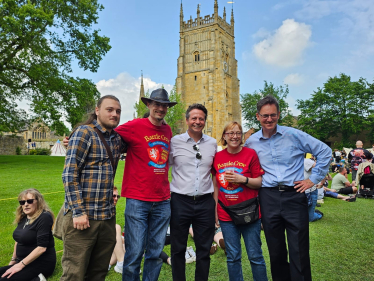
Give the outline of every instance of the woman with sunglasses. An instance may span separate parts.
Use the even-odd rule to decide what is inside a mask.
[[[214,160],[213,167],[213,182],[215,189],[214,195],[217,203],[216,216],[216,223],[221,226],[226,249],[227,259],[227,266],[230,281],[242,281],[243,277],[241,261],[241,236],[243,237],[247,253],[251,266],[254,281],[267,280],[267,276],[266,267],[262,252],[260,235],[261,229],[261,218],[249,224],[245,224],[235,225],[230,216],[221,206],[218,202],[219,201],[226,207],[238,204],[258,196],[258,190],[261,186],[262,176],[264,174],[255,151],[241,146],[243,142],[242,137],[243,134],[241,125],[237,122],[230,122],[224,128],[222,135],[221,142],[223,146],[227,146],[227,148],[217,153]]]
[[[13,233],[13,237],[15,241],[13,254],[8,266],[0,268],[0,281],[8,280],[27,281],[44,281],[46,277],[52,275],[56,264],[56,254],[54,246],[54,239],[52,235],[52,228],[54,220],[54,216],[40,192],[35,189],[27,189],[19,194],[18,199],[20,205],[16,208],[16,214],[15,223],[17,227]]]

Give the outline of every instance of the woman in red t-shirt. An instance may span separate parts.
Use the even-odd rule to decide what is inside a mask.
[[[225,206],[234,205],[258,196],[258,190],[261,186],[262,176],[264,172],[261,168],[256,152],[252,149],[241,147],[243,134],[241,125],[237,122],[230,122],[225,127],[222,134],[221,143],[228,148],[217,153],[214,160],[213,169],[213,181],[215,188],[214,195],[217,203],[219,199]],[[252,224],[239,225],[235,225],[229,215],[217,204],[216,221],[221,227],[226,247],[227,257],[227,265],[230,281],[243,280],[243,276],[241,262],[241,236],[243,236],[249,261],[250,261],[254,280],[267,280],[266,267],[262,252],[260,235],[261,229],[261,218]]]

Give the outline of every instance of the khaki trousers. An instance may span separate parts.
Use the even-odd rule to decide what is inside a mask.
[[[72,211],[70,211],[63,217],[62,230],[62,238],[64,245],[64,250],[61,263],[62,261],[63,274],[60,281],[81,281],[85,280],[96,281],[104,281],[107,273],[110,260],[116,241],[115,218],[101,221],[89,220],[90,227],[85,230],[78,230],[73,227]]]

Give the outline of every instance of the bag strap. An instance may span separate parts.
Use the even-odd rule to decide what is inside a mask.
[[[106,149],[108,155],[110,159],[114,173],[115,176],[116,170],[115,165],[112,152],[111,151],[102,133],[98,128],[94,127],[95,132],[96,132],[104,145]]]

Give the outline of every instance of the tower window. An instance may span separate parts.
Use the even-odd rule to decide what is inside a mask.
[[[200,56],[199,52],[194,52],[194,60],[197,61],[195,62],[200,61]]]
[[[195,81],[197,81],[197,76],[195,76]]]

